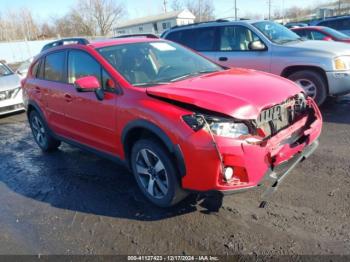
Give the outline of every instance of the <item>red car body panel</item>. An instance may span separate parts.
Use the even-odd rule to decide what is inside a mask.
[[[288,81],[281,82],[280,77],[274,75],[246,69],[233,69],[189,79],[164,86],[147,88],[147,93],[153,95],[183,102],[214,111],[223,113],[238,119],[256,119],[261,111],[261,110],[283,102],[287,98],[301,92],[300,87],[293,83]],[[268,84],[269,95],[266,97],[266,85]],[[267,75],[269,78],[269,82],[265,83]]]
[[[101,42],[88,45],[71,45],[53,48],[56,50],[63,50],[67,48],[83,50],[93,56],[110,75],[117,85],[117,93],[106,93],[105,100],[98,101],[94,93],[78,92],[72,84],[55,83],[37,79],[31,75],[31,68],[27,78],[23,83],[25,102],[28,107],[32,101],[39,106],[51,130],[60,136],[126,161],[126,150],[131,150],[123,146],[123,134],[129,124],[139,120],[146,121],[158,127],[169,139],[173,145],[181,149],[186,170],[181,182],[183,188],[198,191],[216,190],[223,191],[245,189],[257,186],[271,167],[287,161],[317,139],[320,134],[322,125],[322,117],[315,103],[309,98],[308,103],[314,109],[315,120],[310,126],[306,126],[306,118],[302,118],[260,145],[249,144],[245,138],[233,138],[215,137],[219,152],[223,158],[224,165],[234,167],[237,179],[227,182],[222,179],[221,162],[210,135],[204,129],[194,132],[184,121],[182,117],[194,113],[190,108],[181,106],[175,103],[179,102],[216,112],[239,119],[248,120],[257,119],[261,110],[281,103],[298,93],[302,92],[300,87],[288,80],[277,76],[245,69],[233,69],[218,73],[214,73],[188,79],[165,85],[146,88],[136,88],[125,80],[95,49],[111,45],[150,41],[155,41],[142,38],[129,38]],[[281,143],[298,130],[309,139],[295,147]],[[51,52],[51,48],[37,57],[33,64],[43,56]]]

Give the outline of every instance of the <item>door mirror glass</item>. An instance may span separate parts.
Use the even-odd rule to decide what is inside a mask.
[[[266,50],[266,47],[264,43],[258,40],[259,41],[253,41],[249,43],[249,49],[251,50],[258,51],[262,51]]]
[[[77,90],[77,91],[82,92],[94,92],[100,89],[100,83],[98,79],[94,76],[83,76],[85,77],[78,78],[74,83]]]

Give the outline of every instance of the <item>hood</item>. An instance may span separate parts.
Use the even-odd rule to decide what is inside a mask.
[[[290,47],[297,48],[303,51],[318,51],[322,53],[331,53],[335,55],[350,55],[350,48],[348,44],[341,42],[331,41],[308,40],[304,41],[297,41],[286,44],[281,46],[286,46]]]
[[[21,86],[20,81],[20,79],[18,75],[16,74],[12,74],[10,75],[4,76],[0,76],[0,91],[4,91],[20,87]]]
[[[257,119],[262,109],[281,103],[298,93],[302,92],[301,88],[292,82],[283,78],[271,74],[245,69],[231,69],[223,71],[209,74],[165,85],[147,88],[147,93],[152,96],[159,97],[194,105],[201,108],[231,116],[237,119]]]

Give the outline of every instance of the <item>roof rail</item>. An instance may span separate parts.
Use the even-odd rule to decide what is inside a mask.
[[[195,26],[208,23],[217,22],[230,22],[230,20],[226,19],[216,19],[218,20],[213,20],[201,22],[192,23],[184,25],[176,25],[170,28],[170,29],[179,28],[186,27]]]
[[[89,44],[89,41],[87,39],[83,38],[66,38],[62,39],[49,43],[45,45],[44,46],[41,51],[42,52],[48,49],[58,46],[70,44],[78,44],[85,45]]]
[[[157,35],[148,33],[148,34],[146,33],[144,34],[131,34],[123,35],[112,37],[113,39],[116,38],[125,38],[140,37],[151,38],[158,39],[159,37]]]

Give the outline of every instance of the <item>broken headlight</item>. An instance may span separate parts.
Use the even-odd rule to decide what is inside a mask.
[[[249,128],[243,123],[235,123],[232,119],[219,117],[215,117],[204,115],[194,114],[192,115],[187,115],[183,117],[184,121],[195,131],[197,131],[203,128],[209,129],[211,133],[217,136],[232,138],[237,138],[243,135],[249,135]]]

